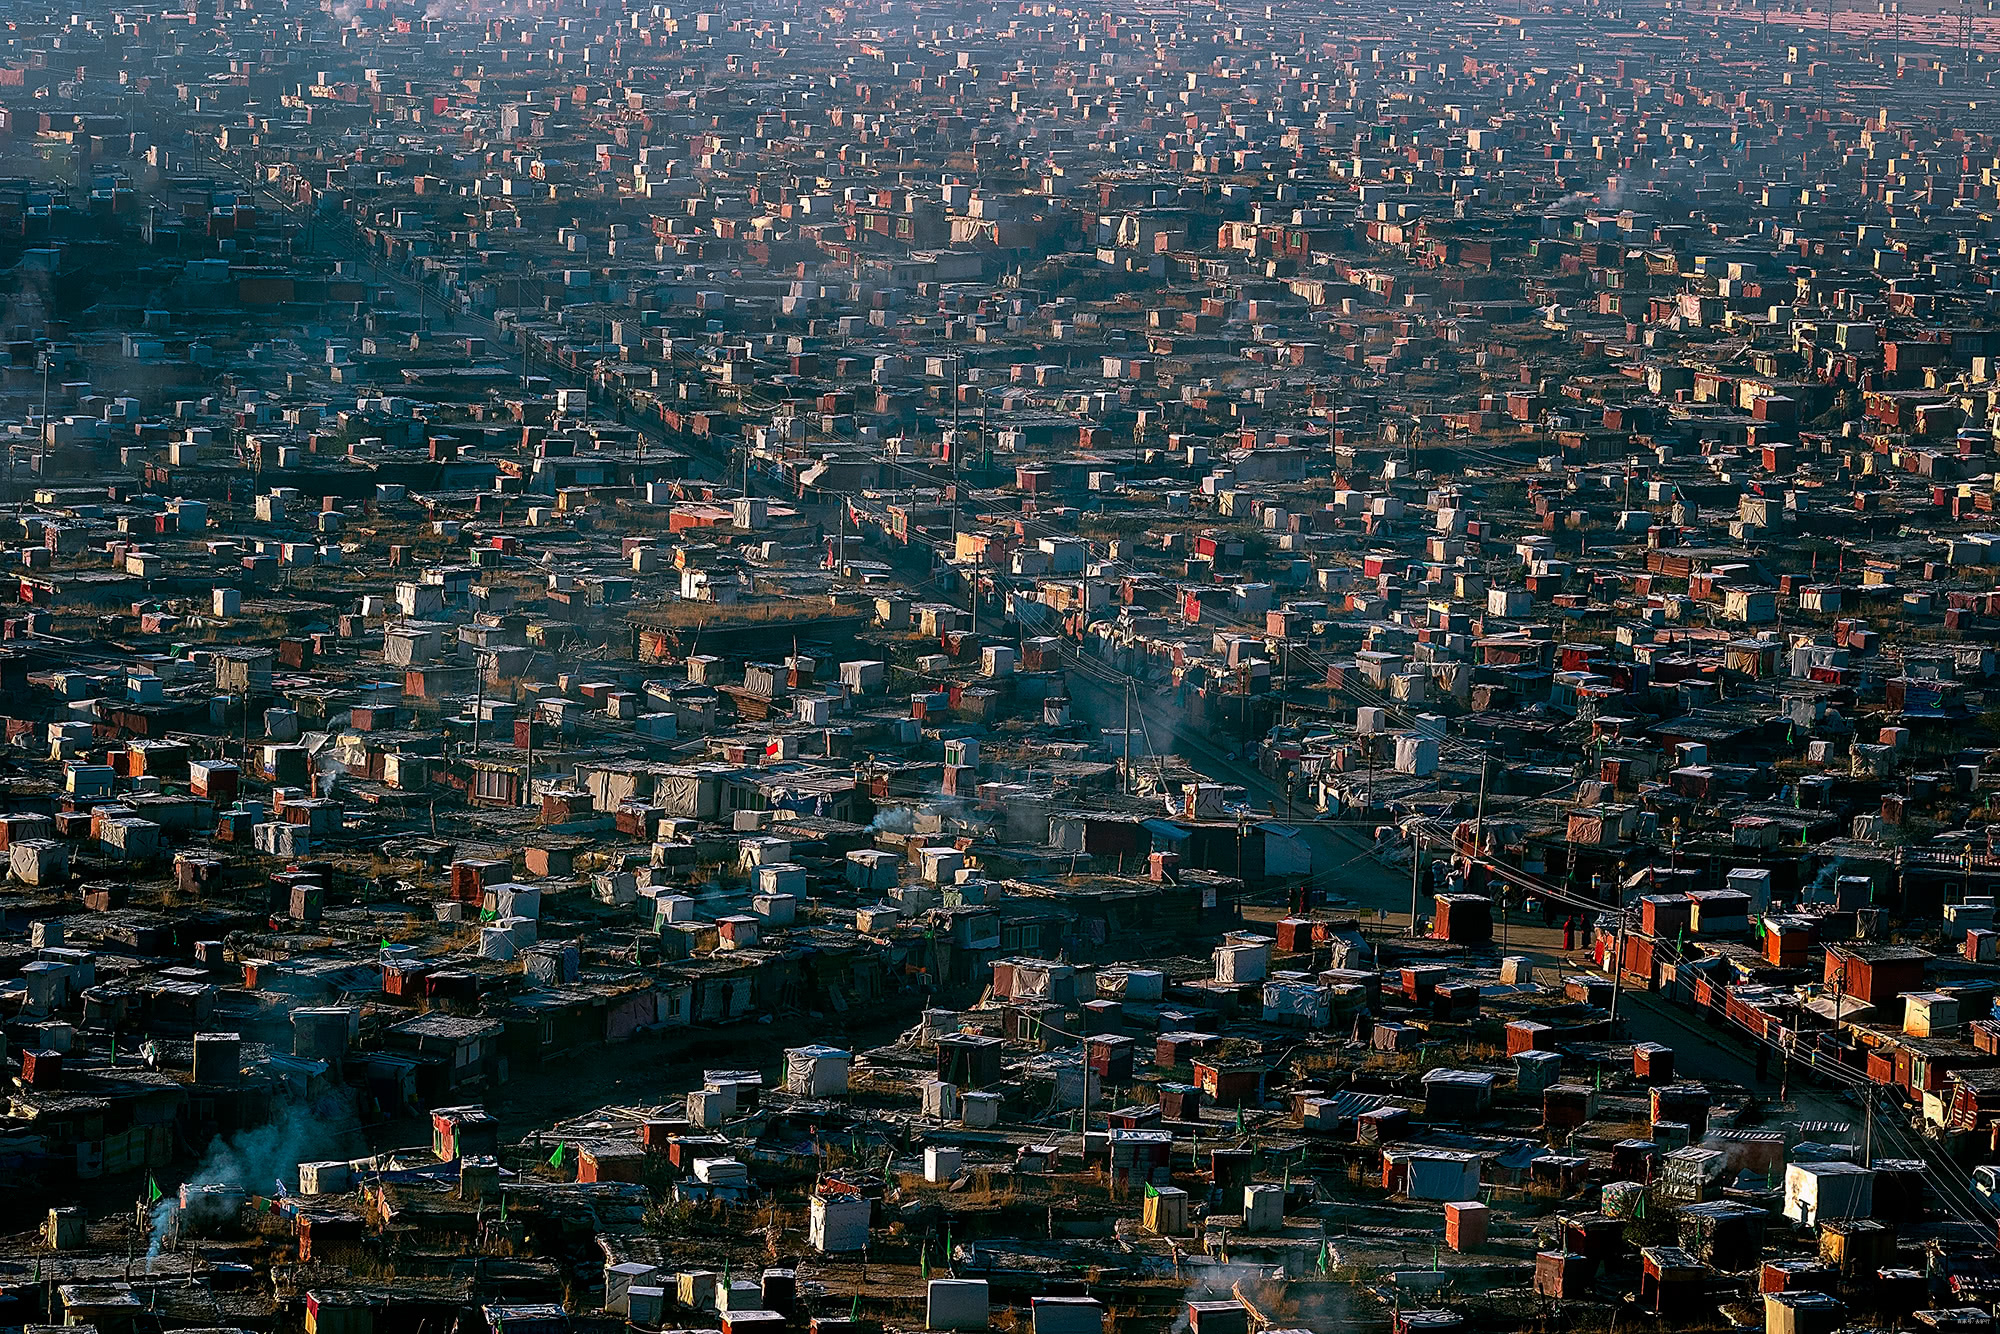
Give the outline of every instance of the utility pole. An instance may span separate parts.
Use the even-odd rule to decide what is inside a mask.
[[[1835,992],[1834,1037],[1838,1045],[1843,1013],[1845,992],[1845,964],[1844,960],[1836,970],[1834,980]],[[1838,1062],[1838,1047],[1837,1045],[1835,1058]],[[1815,1048],[1819,1047],[1816,1041]]]
[[[534,761],[534,744],[533,740],[536,709],[532,705],[527,718],[526,739],[526,758],[525,773],[522,788],[522,806],[532,806],[532,784]]]
[[[1489,757],[1483,747],[1480,751],[1480,779],[1476,805],[1474,838],[1472,856],[1472,865],[1477,866],[1483,854],[1483,815],[1487,791]]]
[[[1087,650],[1089,614],[1089,594],[1090,578],[1089,573],[1090,553],[1088,540],[1084,539],[1085,553],[1080,586],[1079,630],[1078,634],[1080,650]]]
[[[47,479],[46,463],[51,432],[49,420],[50,378],[53,361],[52,349],[44,349],[40,359],[40,367],[42,374],[42,397],[37,469],[37,483]]]
[[[1088,1123],[1089,1081],[1091,1072],[1088,1034],[1079,1034],[1081,1062],[1080,1156],[1086,1163],[1088,1159]]]
[[[1619,909],[1618,927],[1614,939],[1613,979],[1614,985],[1610,1009],[1610,1023],[1611,1033],[1614,1039],[1617,1031],[1619,1001],[1622,994],[1623,958],[1623,944],[1626,933],[1626,921],[1622,904]]]
[[[1240,920],[1242,898],[1245,890],[1244,869],[1244,846],[1247,839],[1248,810],[1239,810],[1237,820],[1238,826],[1237,849],[1237,866],[1236,887],[1234,891],[1235,902],[1231,919]]]
[[[1288,692],[1288,638],[1280,638],[1280,655],[1279,714],[1278,725],[1282,728],[1286,723],[1286,700]]]
[[[1417,935],[1418,913],[1420,886],[1420,874],[1422,862],[1422,835],[1420,829],[1412,829],[1412,866],[1410,917],[1408,935],[1413,938]]]
[[[1133,683],[1128,679],[1126,683],[1124,717],[1124,768],[1122,790],[1128,795],[1132,792],[1131,769],[1131,740]]]
[[[961,448],[959,429],[959,379],[961,354],[954,350],[952,377],[952,439],[950,447],[950,462],[952,481],[952,531],[955,550],[960,530],[959,503],[959,459]]]
[[[475,761],[479,752],[479,733],[481,717],[483,710],[483,676],[480,669],[479,654],[475,649],[474,655],[476,699],[473,719],[471,747]]]

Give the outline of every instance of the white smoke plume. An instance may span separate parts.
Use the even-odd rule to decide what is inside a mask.
[[[311,1104],[291,1099],[277,1105],[273,1119],[261,1126],[212,1139],[199,1165],[186,1179],[186,1186],[228,1186],[250,1195],[267,1196],[296,1189],[299,1163],[344,1156],[350,1134],[359,1127],[351,1105],[341,1096],[330,1095]],[[151,1210],[147,1257],[149,1268],[180,1223],[180,1195],[178,1190],[164,1193]]]
[[[906,806],[881,807],[867,827],[868,832],[889,832],[907,834],[914,832],[914,810]]]

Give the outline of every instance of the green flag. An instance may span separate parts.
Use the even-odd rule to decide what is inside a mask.
[[[387,952],[391,947],[391,943],[385,936],[380,943],[380,948],[383,952]]]
[[[944,1234],[944,1251],[943,1262],[948,1268],[952,1265],[953,1245],[951,1227],[947,1222]]]
[[[551,1167],[559,1170],[563,1167],[566,1149],[566,1142],[560,1142],[547,1161]]]
[[[111,1036],[110,1049],[110,1063],[112,1067],[116,1068],[118,1060],[118,1054],[117,1039],[115,1033]]]
[[[1242,1135],[1245,1130],[1242,1108],[1238,1105],[1235,1115],[1235,1127],[1237,1135]]]
[[[1157,1197],[1159,1193],[1157,1187],[1150,1182],[1145,1184],[1144,1189],[1145,1197],[1149,1199]]]
[[[860,1318],[860,1297],[858,1291],[853,1298],[850,1315],[850,1320],[858,1322]]]
[[[162,1198],[162,1192],[158,1186],[156,1178],[149,1174],[147,1201],[149,1205],[156,1203]]]
[[[1434,1243],[1433,1268],[1435,1271],[1441,1267],[1440,1258],[1440,1250],[1437,1244]]]
[[[923,1281],[928,1282],[930,1278],[930,1264],[928,1258],[927,1242],[920,1250],[920,1275]]]
[[[1324,1276],[1330,1272],[1330,1247],[1328,1242],[1323,1238],[1317,1262],[1317,1267],[1320,1274]]]

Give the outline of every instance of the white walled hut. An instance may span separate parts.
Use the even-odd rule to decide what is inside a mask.
[[[1827,1161],[1788,1164],[1785,1180],[1783,1213],[1792,1221],[1809,1226],[1827,1221],[1870,1217],[1873,1207],[1874,1170],[1850,1162]]]
[[[607,1263],[604,1270],[605,1310],[610,1313],[630,1316],[630,1293],[635,1286],[654,1286],[659,1271],[656,1266],[635,1262]]]
[[[871,1206],[867,1199],[857,1195],[815,1195],[811,1198],[807,1240],[814,1250],[824,1254],[849,1253],[862,1250],[868,1242]]]
[[[788,1092],[807,1097],[832,1097],[846,1095],[852,1058],[848,1051],[822,1045],[786,1049],[786,1088]]]

